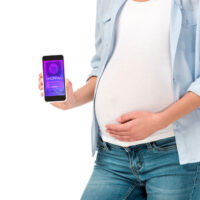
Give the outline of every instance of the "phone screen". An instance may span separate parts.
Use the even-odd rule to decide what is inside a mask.
[[[65,82],[64,67],[64,63],[63,56],[61,55],[53,56],[43,56],[43,73],[45,100],[48,101],[54,101],[65,100],[66,96],[65,87]]]

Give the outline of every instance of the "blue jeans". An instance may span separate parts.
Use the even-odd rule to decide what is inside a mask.
[[[81,197],[81,200],[200,200],[200,162],[192,163],[181,165],[179,163],[178,155],[175,137],[171,137],[143,144],[134,145],[127,147],[123,147],[103,141],[101,138],[98,142],[98,150],[93,171]]]

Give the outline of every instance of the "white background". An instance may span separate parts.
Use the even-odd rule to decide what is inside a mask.
[[[69,78],[73,85],[74,91],[81,87],[86,83],[86,79],[92,69],[90,65],[90,61],[95,51],[94,45],[95,29],[96,0],[78,0],[74,1],[64,0],[36,0],[32,1],[26,0],[8,0],[0,2],[0,65],[1,73],[0,82],[0,115],[1,119],[0,124],[0,200],[79,200],[92,172],[95,158],[91,156],[91,134],[92,112],[92,102],[70,110],[62,111],[45,102],[38,88],[38,76],[42,71],[42,55],[63,54],[65,59],[65,78]]]

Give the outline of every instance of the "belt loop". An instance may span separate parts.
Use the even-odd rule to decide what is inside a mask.
[[[110,151],[110,147],[107,142],[106,142],[103,140],[102,139],[104,147],[106,150],[106,151]]]
[[[108,151],[110,151],[110,147],[107,143],[107,142],[104,141],[100,135],[99,134],[99,139],[103,145],[105,150]]]
[[[149,143],[146,143],[147,148],[149,149],[153,149],[152,144],[152,142],[147,142]]]

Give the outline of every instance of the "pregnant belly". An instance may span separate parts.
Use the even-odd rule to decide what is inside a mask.
[[[115,120],[121,115],[129,112],[138,111],[144,111],[159,112],[165,109],[173,103],[173,92],[170,75],[170,71],[165,70],[161,69],[161,71],[151,70],[152,71],[140,72],[134,73],[126,68],[122,69],[115,68],[110,66],[110,68],[106,68],[102,76],[98,85],[95,102],[95,108],[97,120],[100,126],[100,128],[105,130],[105,125],[109,123],[119,123]]]

